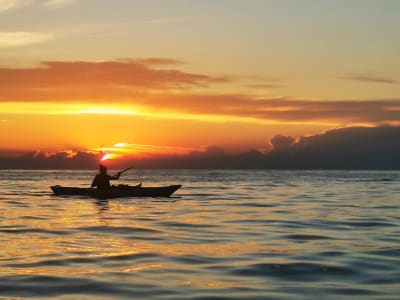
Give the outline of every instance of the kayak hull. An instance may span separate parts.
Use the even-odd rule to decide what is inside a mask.
[[[111,188],[107,189],[84,188],[80,187],[68,187],[56,185],[57,186],[50,186],[55,196],[83,196],[96,198],[103,199],[107,199],[125,197],[169,197],[177,190],[182,187],[180,185],[174,185],[155,187],[132,186],[124,185],[112,186]]]

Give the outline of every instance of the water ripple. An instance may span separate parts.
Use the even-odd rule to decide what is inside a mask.
[[[22,235],[32,233],[46,234],[57,235],[67,235],[72,233],[70,231],[60,230],[53,230],[34,228],[22,228],[18,229],[18,228],[13,229],[15,228],[6,229],[0,228],[0,233],[13,234],[17,234]]]
[[[82,186],[92,179],[93,171],[29,171],[5,171],[0,174],[0,298],[95,299],[169,299],[173,300],[258,299],[290,300],[299,299],[355,299],[382,300],[397,299],[400,292],[400,272],[398,260],[400,256],[400,207],[398,195],[400,190],[400,172],[318,171],[290,171],[132,170],[121,178],[123,184],[141,181],[153,186],[178,183],[184,186],[176,195],[180,199],[118,199],[103,201],[73,197],[63,199],[50,195],[49,186],[56,184]]]
[[[282,278],[286,280],[307,281],[307,282],[311,281],[332,280],[332,277],[338,276],[342,279],[347,276],[353,276],[359,273],[354,269],[342,266],[333,266],[310,263],[287,263],[283,264],[263,263],[230,270],[231,273],[241,276],[250,276],[275,277]]]
[[[79,227],[74,230],[81,231],[86,231],[104,233],[118,233],[122,234],[143,233],[160,233],[160,231],[152,229],[139,227],[114,226],[87,226],[83,227]]]
[[[142,296],[151,294],[155,296],[158,295],[169,295],[168,291],[157,288],[149,284],[142,284],[134,283],[130,284],[114,282],[112,283],[105,281],[86,279],[88,278],[77,278],[54,276],[8,276],[4,277],[0,277],[0,290],[3,295],[14,295],[18,297],[26,297],[30,296],[37,297],[56,297],[62,295],[68,295],[81,294],[84,290],[86,295],[103,296],[110,295],[129,298],[133,295],[138,296]],[[152,291],[150,294],[148,290]]]

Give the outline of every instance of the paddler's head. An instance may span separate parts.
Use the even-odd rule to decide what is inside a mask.
[[[100,165],[99,168],[100,173],[102,174],[106,174],[107,172],[107,167],[103,165]]]

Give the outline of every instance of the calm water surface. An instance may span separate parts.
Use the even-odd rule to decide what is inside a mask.
[[[183,184],[183,188],[176,193],[174,198],[129,198],[106,201],[75,197],[62,198],[51,195],[49,185],[88,186],[95,172],[86,171],[1,171],[0,179],[0,299],[12,298],[83,299],[399,299],[400,291],[400,172],[310,171],[143,171],[135,170],[124,174],[120,183],[134,183],[141,181],[144,185]]]

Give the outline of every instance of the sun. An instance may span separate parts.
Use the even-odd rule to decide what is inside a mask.
[[[73,113],[78,114],[92,114],[111,115],[136,115],[139,113],[135,109],[131,107],[121,106],[96,106],[94,107],[91,106],[87,107],[83,107],[78,109]]]
[[[104,162],[105,161],[113,158],[113,154],[106,154],[102,157],[101,162]]]

